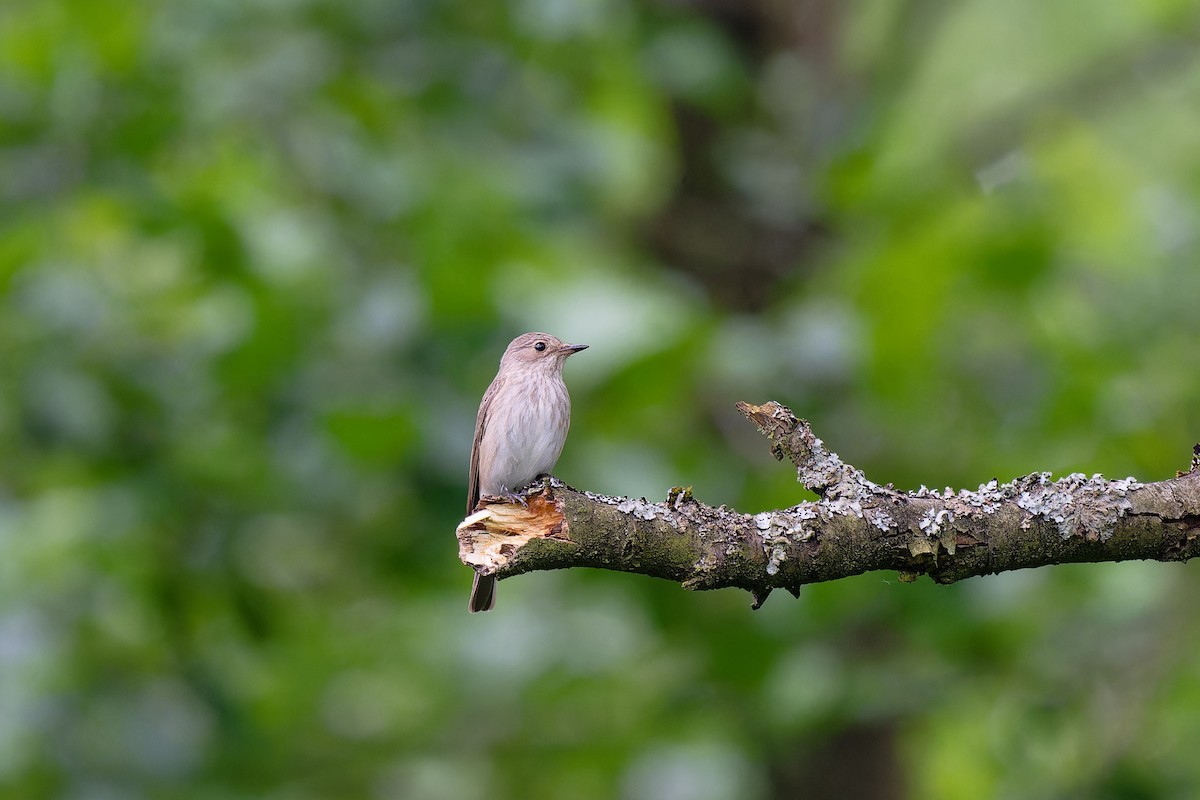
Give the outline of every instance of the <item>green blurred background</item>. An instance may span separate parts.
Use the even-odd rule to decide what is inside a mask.
[[[1039,569],[941,587],[876,573],[774,597],[757,613],[743,592],[692,593],[641,577],[576,570],[504,581],[496,612],[467,615],[468,572],[455,553],[475,408],[509,338],[532,328],[593,345],[565,370],[576,412],[557,475],[580,488],[661,499],[673,484],[693,485],[698,499],[751,512],[790,505],[806,496],[732,404],[779,399],[810,420],[829,445],[879,483],[968,487],[1041,469],[1160,480],[1185,467],[1200,430],[1200,16],[1187,0],[1092,2],[521,0],[505,4],[400,0],[39,0],[0,5],[0,797],[87,798],[782,800],[786,798],[1187,798],[1200,786],[1200,594],[1193,565],[1141,563]]]

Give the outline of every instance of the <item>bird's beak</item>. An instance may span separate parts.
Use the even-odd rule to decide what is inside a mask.
[[[564,345],[560,348],[560,352],[566,353],[568,355],[575,353],[588,348],[590,346],[586,344],[567,344],[569,345]]]

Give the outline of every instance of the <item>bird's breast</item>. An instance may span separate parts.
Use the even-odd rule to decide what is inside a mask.
[[[533,480],[538,474],[551,472],[563,447],[569,426],[570,399],[561,377],[511,382],[493,399],[481,448],[480,471],[480,489],[483,494],[497,494],[518,489]]]

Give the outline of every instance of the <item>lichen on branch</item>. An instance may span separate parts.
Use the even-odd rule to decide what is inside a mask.
[[[820,497],[788,508],[751,515],[698,502],[689,489],[673,487],[664,503],[578,491],[552,478],[525,491],[526,506],[488,497],[457,529],[461,560],[482,573],[504,578],[534,570],[587,566],[644,574],[675,581],[690,589],[740,587],[753,593],[757,608],[774,587],[797,593],[804,584],[837,579],[875,570],[896,570],[905,581],[926,574],[940,583],[1016,569],[1063,563],[1148,559],[1182,562],[1200,553],[1200,445],[1188,471],[1168,480],[1151,483],[1073,474],[1053,481],[1049,473],[1036,473],[1002,484],[995,479],[973,490],[902,490],[876,484],[825,446],[806,423],[781,404],[770,402],[760,406],[739,402],[738,409],[772,441],[772,452],[795,463],[799,482]]]

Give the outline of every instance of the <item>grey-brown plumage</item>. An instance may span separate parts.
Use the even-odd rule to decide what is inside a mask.
[[[556,463],[566,438],[570,421],[570,399],[562,377],[562,369],[566,358],[589,345],[567,344],[547,333],[531,332],[517,337],[508,346],[501,360],[497,374],[484,394],[477,416],[469,473],[467,513],[471,515],[482,496],[511,496],[539,476],[550,472]],[[490,610],[495,604],[495,577],[475,575],[469,607],[472,612]]]

